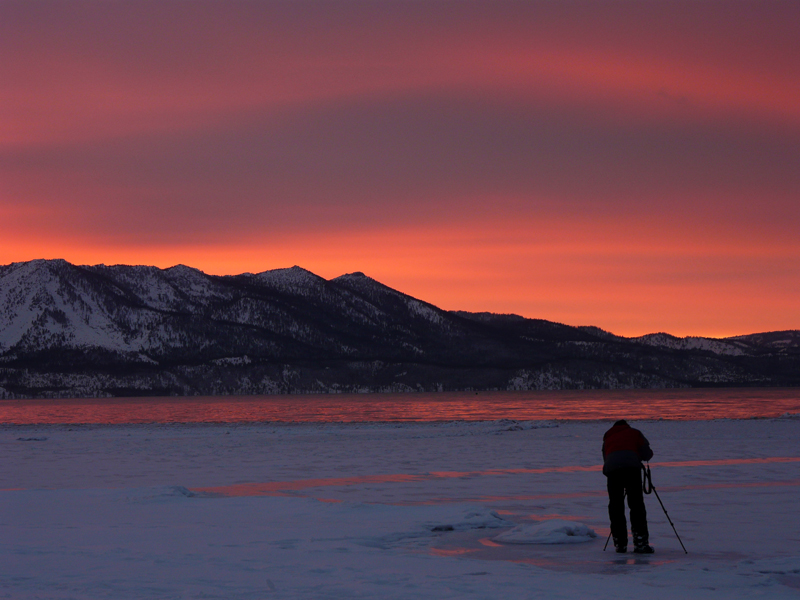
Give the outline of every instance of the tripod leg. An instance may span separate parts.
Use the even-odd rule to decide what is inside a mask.
[[[662,502],[655,487],[652,485],[652,489],[656,496],[675,534],[682,548],[687,555],[688,552],[683,544],[681,539],[674,525],[669,516],[667,511]]]
[[[612,532],[610,531],[603,549],[603,551],[606,551],[607,547],[612,536]],[[624,507],[624,501],[627,494],[627,492],[623,492],[623,498],[622,502]]]

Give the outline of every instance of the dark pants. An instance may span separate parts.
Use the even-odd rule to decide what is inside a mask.
[[[626,495],[630,512],[631,530],[635,542],[642,541],[646,544],[649,540],[642,486],[641,471],[640,467],[630,468],[625,467],[611,472],[607,477],[607,486],[609,497],[609,503],[608,508],[611,526],[611,532],[614,539],[627,545],[627,525],[625,513],[624,499]]]

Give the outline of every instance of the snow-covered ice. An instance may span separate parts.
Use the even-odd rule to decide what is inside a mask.
[[[654,495],[646,496],[654,556],[620,555],[602,549],[608,532],[605,480],[599,470],[601,438],[608,422],[521,423],[512,429],[504,422],[389,424],[38,426],[0,426],[0,598],[28,599],[107,598],[214,598],[237,599],[294,598],[518,598],[779,599],[800,597],[800,419],[787,418],[734,421],[636,421],[657,452],[652,463],[653,481],[690,554],[684,554]],[[530,543],[568,539],[578,538],[584,543]]]
[[[538,523],[524,523],[498,535],[494,539],[498,542],[510,544],[563,544],[587,542],[598,536],[593,529],[582,523],[572,522],[561,519],[551,519]]]

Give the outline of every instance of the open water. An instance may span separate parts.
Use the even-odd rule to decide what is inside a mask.
[[[690,420],[766,418],[800,414],[800,388],[729,388],[721,389],[593,390],[510,392],[451,392],[396,394],[334,394],[266,396],[174,397],[30,400],[0,400],[0,424],[104,424],[173,423],[322,422],[398,422],[471,421],[507,419],[520,420],[586,420],[647,419]]]

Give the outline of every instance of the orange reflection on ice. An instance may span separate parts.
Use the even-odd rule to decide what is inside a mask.
[[[695,490],[741,488],[776,487],[800,486],[800,479],[793,480],[753,482],[717,483],[677,486],[658,486],[659,492],[673,492]],[[496,502],[563,499],[594,497],[605,497],[608,493],[604,490],[599,490],[583,492],[541,494],[533,495],[495,496],[483,496],[472,498],[460,498],[459,501],[483,502]]]
[[[308,489],[324,487],[343,487],[366,484],[389,483],[410,483],[445,479],[505,475],[588,472],[601,472],[601,464],[592,466],[564,466],[529,469],[496,469],[481,471],[442,471],[418,474],[392,474],[372,475],[332,478],[320,478],[254,483],[247,483],[213,487],[195,488],[192,491],[232,497],[245,496],[277,496]],[[654,463],[652,466],[679,467],[716,466],[775,463],[800,462],[800,457],[767,457],[760,458],[724,459],[696,461],[681,461]],[[796,482],[764,482],[749,484],[738,483],[726,484],[710,484],[669,488],[665,486],[664,491],[670,491],[688,489],[709,489],[715,487],[736,487],[782,485],[796,485]],[[514,496],[513,499],[533,500],[537,499],[582,497],[604,495],[606,490],[587,492],[577,492],[566,494],[544,494],[529,496]],[[512,499],[511,497],[483,496],[480,501],[495,501]]]
[[[590,466],[568,466],[537,468],[494,469],[481,471],[443,471],[431,472],[432,476],[443,478],[453,478],[502,475],[529,474],[560,473],[585,472],[599,471],[603,468],[600,464]]]
[[[373,475],[336,478],[325,478],[255,483],[236,484],[224,486],[193,488],[192,491],[233,497],[250,496],[280,496],[287,495],[287,492],[328,486],[341,487],[355,485],[377,483],[404,483],[422,481],[431,477],[423,475],[390,474],[386,475]]]
[[[796,480],[780,481],[748,482],[704,484],[679,486],[670,486],[664,487],[662,491],[681,491],[692,490],[715,489],[740,488],[771,487],[779,487],[796,486],[800,485],[800,479],[794,479]]]
[[[467,554],[477,552],[477,549],[461,548],[446,549],[440,548],[431,548],[431,554],[439,556],[455,556]]]

